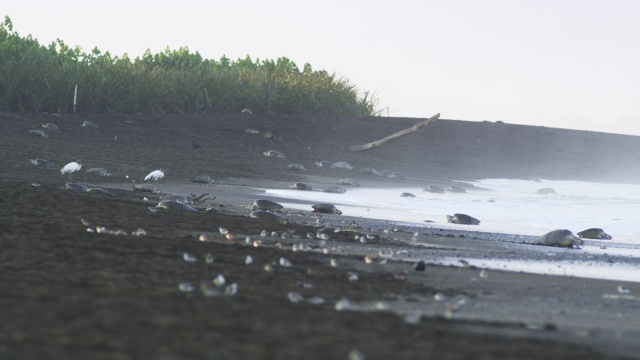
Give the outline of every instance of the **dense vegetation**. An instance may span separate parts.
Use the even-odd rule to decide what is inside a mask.
[[[141,57],[131,60],[126,53],[121,58],[95,49],[87,54],[78,47],[72,48],[59,39],[47,46],[41,45],[30,35],[22,38],[14,30],[10,19],[6,17],[0,27],[0,110],[28,112],[73,112],[74,88],[77,84],[77,104],[79,112],[92,113],[175,113],[238,112],[244,108],[260,113],[331,114],[340,115],[374,115],[376,99],[367,92],[359,94],[358,89],[347,81],[325,71],[314,71],[308,63],[300,70],[295,63],[284,57],[274,60],[253,61],[249,56],[232,62],[224,56],[218,61],[206,59],[186,48],[153,54],[148,51]]]

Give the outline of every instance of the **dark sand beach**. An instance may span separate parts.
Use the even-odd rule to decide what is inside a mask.
[[[364,186],[394,186],[397,182],[352,171],[348,173],[314,166],[314,161],[346,161],[356,166],[403,172],[412,184],[443,183],[488,178],[547,179],[626,183],[640,183],[640,137],[497,123],[438,120],[423,130],[367,152],[350,152],[348,147],[373,141],[415,124],[419,119],[254,115],[227,115],[97,116],[0,113],[0,150],[3,169],[0,173],[0,294],[0,359],[402,359],[539,358],[592,359],[639,358],[640,290],[638,283],[496,271],[464,266],[427,266],[423,272],[414,270],[413,264],[375,255],[387,247],[410,249],[411,232],[383,233],[384,225],[332,215],[317,216],[301,210],[287,213],[288,223],[263,222],[250,218],[247,208],[257,197],[255,188],[283,188],[299,180],[325,187],[344,177],[353,177]],[[464,237],[421,235],[423,256],[523,258],[531,254],[530,245],[505,244]],[[199,212],[150,211],[162,195],[133,191],[147,173],[163,167],[166,177],[153,185],[166,194],[177,188],[197,196],[205,194],[216,199],[195,204]],[[68,177],[58,172],[68,161],[83,160],[83,169],[73,179],[107,189],[112,195],[63,189]],[[45,138],[28,134],[48,122],[60,126]],[[193,184],[191,177],[207,174],[216,180],[213,185]],[[579,250],[548,248],[560,257],[580,257]],[[104,178],[84,171],[94,167],[105,167],[112,175]],[[592,261],[640,266],[613,256]],[[288,158],[281,160],[262,156],[268,150],[282,151]],[[54,162],[50,169],[30,164],[35,157]],[[301,173],[288,169],[290,163],[303,163],[308,171]],[[380,236],[362,245],[355,234]],[[336,222],[351,223],[338,232],[328,225]],[[96,129],[79,126],[85,120],[99,125]],[[246,133],[249,128],[258,129],[260,134]],[[146,235],[131,235],[142,228]]]

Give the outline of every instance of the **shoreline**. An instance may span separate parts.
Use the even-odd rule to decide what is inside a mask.
[[[309,209],[285,208],[283,217],[296,224],[330,230],[328,236],[332,231],[359,232],[373,235],[392,242],[389,246],[416,247],[416,254],[420,247],[431,246],[437,243],[448,255],[432,257],[427,254],[395,257],[394,260],[412,263],[422,260],[433,265],[458,265],[454,259],[461,257],[454,252],[447,252],[447,242],[454,238],[470,240],[464,244],[464,260],[479,268],[534,274],[563,276],[640,283],[640,271],[637,267],[637,244],[606,240],[582,239],[586,243],[578,249],[558,248],[531,244],[540,235],[527,235],[519,233],[507,233],[466,227],[462,225],[443,226],[435,223],[414,223],[358,216],[313,214],[309,205]],[[156,184],[165,191],[153,196],[176,195],[195,195],[208,194],[217,198],[209,202],[210,206],[223,205],[218,209],[228,214],[238,216],[249,216],[252,202],[259,198],[287,204],[290,198],[269,194],[270,187],[281,188],[287,183],[277,181],[261,183],[268,186],[258,186],[261,182],[237,179],[233,182],[205,186],[172,182],[164,182]],[[361,244],[344,249],[344,255],[362,255],[367,252],[368,240],[362,238]],[[135,195],[129,184],[112,184],[104,184],[108,188],[126,189]],[[297,200],[298,204],[314,204],[312,200]],[[617,263],[622,269],[611,268],[611,262]],[[504,252],[510,252],[508,259],[503,256]],[[156,201],[148,201],[152,206]],[[205,190],[199,193],[192,190]],[[252,237],[258,234],[245,234]],[[216,190],[210,194],[205,191]],[[206,205],[200,204],[201,209]]]

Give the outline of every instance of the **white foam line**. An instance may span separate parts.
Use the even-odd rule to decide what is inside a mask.
[[[637,225],[637,220],[640,216],[640,185],[616,184],[601,184],[567,181],[548,181],[540,182],[517,180],[492,179],[479,181],[474,185],[489,190],[470,190],[464,194],[451,193],[437,194],[425,192],[420,188],[349,188],[345,194],[335,194],[316,191],[302,191],[265,189],[266,193],[280,197],[313,202],[327,202],[335,204],[345,215],[421,225],[430,224],[423,221],[430,220],[434,226],[492,232],[526,235],[541,235],[554,229],[568,229],[576,233],[589,227],[600,227],[613,236],[616,242],[638,244],[640,240],[640,229]],[[444,216],[462,212],[480,219],[482,224],[473,228],[448,224]],[[552,187],[558,195],[540,195],[535,192],[542,187]],[[308,205],[286,204],[292,208],[309,210]],[[416,198],[399,196],[403,192],[412,192]]]
[[[612,264],[573,262],[561,261],[546,262],[518,260],[482,259],[463,259],[471,265],[483,269],[501,270],[515,272],[524,272],[538,274],[568,276],[586,278],[633,282],[640,282],[640,267],[635,267],[631,265],[621,264]],[[435,261],[424,261],[430,264],[449,266],[460,266],[459,258],[446,258]]]

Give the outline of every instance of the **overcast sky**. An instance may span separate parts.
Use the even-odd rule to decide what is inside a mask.
[[[275,59],[284,55],[300,66],[308,62],[317,70],[323,69],[344,76],[360,88],[376,94],[384,115],[423,118],[440,112],[442,118],[479,121],[484,120],[640,135],[640,0],[540,0],[344,1],[327,0],[320,2],[265,0],[221,1],[159,0],[94,2],[88,1],[24,1],[6,1],[0,9],[0,16],[8,15],[21,36],[30,34],[45,45],[57,38],[88,51],[95,47],[116,55],[127,53],[133,58],[140,56],[149,48],[154,54],[168,47],[175,49],[185,46],[207,58],[218,59],[224,55],[233,60],[249,55],[254,59]]]

